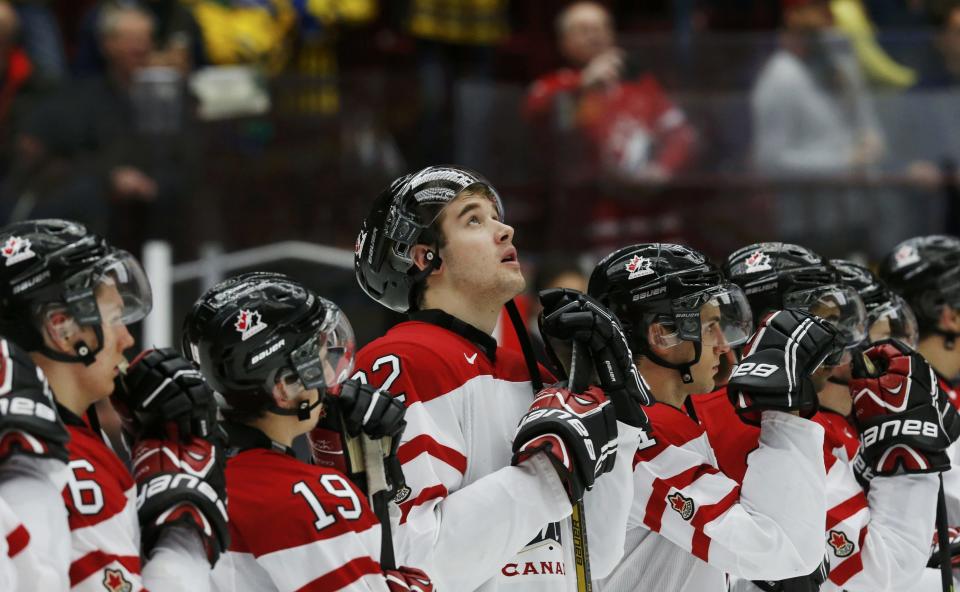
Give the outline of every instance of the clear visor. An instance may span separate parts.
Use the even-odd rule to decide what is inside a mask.
[[[356,347],[355,337],[351,325],[341,310],[330,302],[324,301],[326,312],[325,317],[315,336],[311,338],[291,354],[292,361],[299,378],[305,389],[327,389],[340,384],[348,378],[353,370]]]
[[[673,305],[675,311],[699,311],[691,316],[680,313],[675,314],[679,327],[674,336],[674,345],[681,340],[700,341],[704,347],[734,347],[745,343],[751,334],[753,322],[752,313],[745,295],[739,286],[731,283],[725,283],[718,286],[690,296],[674,300]]]
[[[836,327],[841,333],[847,347],[852,347],[861,343],[867,336],[867,322],[865,306],[855,289],[847,286],[828,285],[807,290],[788,293],[784,298],[784,304],[787,309],[804,311],[822,318]]]
[[[68,305],[80,325],[91,325],[101,322],[107,325],[128,325],[143,319],[152,310],[152,293],[148,278],[139,262],[128,251],[116,250],[99,261],[92,267],[67,280],[68,294]],[[96,308],[91,301],[91,289]]]
[[[916,348],[919,340],[919,329],[917,320],[911,308],[899,295],[894,294],[889,302],[872,310],[868,313],[868,321],[869,325],[868,338],[871,343],[881,340],[891,338],[899,340],[912,348]]]

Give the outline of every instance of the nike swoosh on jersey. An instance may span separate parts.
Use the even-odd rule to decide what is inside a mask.
[[[474,365],[477,356],[477,352],[476,352],[471,356],[469,356],[465,353],[463,354],[465,359],[469,364]]]

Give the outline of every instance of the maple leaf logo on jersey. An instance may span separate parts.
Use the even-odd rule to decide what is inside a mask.
[[[851,555],[854,549],[854,545],[843,532],[831,530],[829,533],[829,539],[828,543],[834,551],[835,555],[842,558]]]
[[[667,497],[672,509],[681,515],[682,519],[689,521],[693,515],[694,511],[694,504],[692,499],[684,496],[678,492],[677,492]]]
[[[243,309],[239,313],[235,325],[236,330],[241,333],[241,340],[245,341],[268,327],[262,320],[260,313],[254,310]]]
[[[757,250],[750,255],[745,261],[745,273],[749,274],[772,269],[771,268],[769,255],[765,254],[761,250]]]
[[[644,276],[649,275],[654,273],[651,260],[647,258],[634,255],[631,260],[626,263],[625,267],[629,274],[628,279],[632,280]]]
[[[31,250],[31,242],[27,239],[23,239],[16,236],[12,236],[4,243],[0,252],[6,261],[6,266],[10,266],[29,259],[35,257],[35,253]]]
[[[125,578],[121,570],[110,569],[106,569],[103,581],[104,588],[110,592],[131,592],[132,588],[132,584]]]

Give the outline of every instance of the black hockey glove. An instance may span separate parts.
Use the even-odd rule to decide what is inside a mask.
[[[406,410],[402,402],[385,391],[379,390],[355,380],[348,380],[339,386],[339,394],[327,396],[324,402],[324,414],[309,435],[314,462],[318,465],[332,467],[348,475],[363,491],[368,492],[365,474],[366,469],[359,439],[362,434],[381,442],[384,467],[391,495],[405,490],[405,479],[396,453],[406,424],[404,416]]]
[[[951,568],[955,570],[960,568],[960,528],[954,527],[948,527],[949,553]],[[941,563],[940,550],[938,538],[938,533],[935,532],[933,543],[931,549],[931,556],[927,563],[927,567],[932,568],[939,568]]]
[[[195,366],[172,348],[144,350],[132,363],[125,373],[118,377],[112,398],[112,402],[122,420],[124,430],[129,442],[146,438],[169,439],[174,431],[185,443],[193,436],[204,438],[214,438],[221,442],[223,437],[217,422],[217,405],[213,392]]]
[[[615,461],[617,436],[616,413],[601,390],[595,387],[588,388],[584,393],[576,394],[559,387],[548,387],[539,392],[530,408],[521,420],[514,438],[512,464],[516,466],[541,451],[547,454],[565,485],[572,504],[579,501],[586,490],[591,488],[597,476],[612,470]]]
[[[6,339],[0,339],[0,464],[14,454],[25,454],[33,456],[58,459],[65,462],[68,458],[66,444],[69,440],[69,433],[58,415],[51,390],[45,376],[33,362],[27,352]]]
[[[168,440],[147,439],[137,442],[133,452],[133,470],[138,492],[137,508],[141,529],[141,542],[144,555],[148,556],[164,528],[180,525],[195,529],[204,544],[211,566],[215,565],[220,555],[229,545],[228,518],[226,508],[225,459],[223,446],[195,436],[184,441],[178,437]]]
[[[540,329],[545,339],[549,337],[565,341],[576,340],[587,348],[594,363],[600,386],[613,404],[618,420],[635,427],[648,428],[648,420],[641,406],[652,405],[654,401],[649,389],[636,369],[633,356],[619,320],[607,309],[591,297],[571,289],[550,289],[539,293],[543,311],[540,317]]]
[[[826,357],[842,347],[843,336],[831,325],[818,317],[800,311],[784,310],[772,313],[763,319],[744,349],[744,356],[734,368],[727,386],[727,393],[740,418],[748,424],[759,425],[761,412],[765,410],[798,411],[802,417],[811,417],[818,408],[817,394],[810,375],[820,367]]]
[[[854,356],[852,363],[852,378],[850,385],[856,420],[861,436],[861,455],[876,476],[910,473],[938,472],[950,468],[950,462],[945,449],[960,436],[960,417],[938,384],[937,378],[929,364],[919,353],[898,341],[890,339],[876,343],[861,356]]]

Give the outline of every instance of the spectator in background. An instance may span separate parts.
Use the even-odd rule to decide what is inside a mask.
[[[832,0],[830,4],[831,12],[837,29],[847,35],[851,42],[857,58],[868,79],[878,86],[900,89],[908,88],[917,83],[917,73],[893,60],[879,44],[876,37],[876,32],[862,0]]]
[[[35,69],[35,77],[48,83],[62,82],[67,76],[66,56],[60,27],[51,9],[49,0],[15,0],[14,5],[19,17],[22,44]]]
[[[960,1],[954,0],[942,3],[933,20],[938,24],[938,31],[934,41],[935,55],[921,77],[920,86],[927,88],[945,88],[954,86],[960,83]]]
[[[753,126],[754,164],[758,172],[783,184],[776,196],[779,224],[774,235],[785,241],[819,244],[827,251],[847,252],[864,248],[863,242],[852,238],[869,236],[880,208],[863,208],[860,202],[868,197],[863,189],[843,185],[854,176],[877,171],[884,144],[865,82],[847,40],[833,32],[829,1],[824,0],[782,0],[784,27],[780,40],[780,47],[763,66],[750,96]],[[819,178],[821,185],[793,185]],[[875,250],[885,248],[875,244]]]
[[[846,41],[832,33],[832,18],[828,1],[823,0],[783,0],[784,29],[780,47],[763,66],[751,94],[751,106],[754,129],[754,162],[760,172],[776,175],[817,175],[846,173],[870,168],[878,162],[883,152],[883,144],[873,108],[861,73]]]
[[[135,252],[148,239],[168,235],[175,224],[174,207],[176,198],[185,193],[185,179],[193,161],[188,152],[184,131],[187,115],[176,81],[166,83],[149,68],[153,48],[153,21],[150,14],[131,5],[104,8],[98,22],[99,39],[107,68],[101,75],[82,80],[34,109],[23,131],[16,178],[8,178],[1,196],[13,219],[56,217],[76,219]]]
[[[682,110],[673,103],[653,76],[638,71],[624,51],[616,45],[613,20],[606,8],[595,2],[575,2],[557,17],[556,28],[561,53],[571,66],[538,79],[530,88],[523,110],[528,119],[541,125],[569,126],[579,130],[591,145],[598,174],[611,175],[622,180],[658,183],[667,181],[693,161],[696,135]]]
[[[448,161],[453,154],[456,161],[471,167],[472,155],[485,150],[485,127],[493,124],[491,82],[495,61],[495,49],[509,33],[508,8],[509,0],[409,0],[408,32],[416,39],[416,54],[421,106],[418,127],[418,161],[424,163]],[[455,110],[457,82],[472,83],[469,101],[462,111]],[[460,144],[455,146],[452,122],[460,132]]]
[[[107,9],[128,6],[142,9],[152,14],[154,25],[154,48],[149,60],[151,65],[173,67],[185,76],[194,68],[203,65],[207,62],[200,28],[185,2],[178,0],[102,0],[87,12],[82,23],[76,55],[73,61],[74,70],[79,77],[101,73],[106,65],[99,38],[98,25],[102,12]]]
[[[8,1],[0,1],[0,178],[6,177],[13,155],[16,129],[21,125],[26,110],[30,102],[37,99],[43,88],[43,84],[36,81],[35,68],[23,47],[18,44],[18,34],[20,30],[20,22],[17,13]]]

